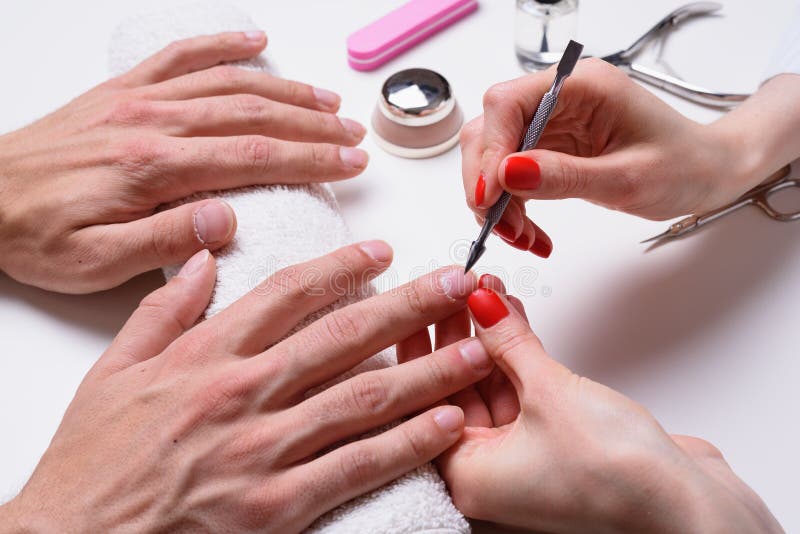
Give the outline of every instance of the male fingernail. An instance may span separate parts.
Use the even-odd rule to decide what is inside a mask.
[[[490,357],[480,340],[473,338],[460,346],[459,349],[463,359],[474,369],[480,371],[488,369],[492,364]]]
[[[226,241],[230,235],[234,224],[234,214],[232,209],[225,203],[221,201],[211,201],[194,213],[194,227],[196,235],[201,242],[205,245],[209,245]]]
[[[477,283],[475,276],[472,272],[464,273],[462,268],[451,269],[439,275],[438,280],[439,290],[443,291],[448,297],[454,300],[462,299],[466,296],[476,287]]]
[[[389,262],[392,258],[392,249],[385,241],[376,240],[359,243],[359,248],[375,261],[381,263]]]
[[[481,173],[478,178],[475,191],[475,203],[476,207],[481,207],[484,201],[486,184],[484,175]]]
[[[470,295],[467,302],[469,308],[479,325],[484,328],[491,327],[507,316],[509,312],[505,305],[498,295],[493,290],[486,288],[479,288]]]
[[[502,280],[499,278],[490,274],[486,273],[481,276],[478,283],[479,287],[493,289],[501,292],[505,294],[506,290],[505,286]]]
[[[367,153],[360,149],[348,147],[340,147],[339,151],[341,160],[343,164],[349,167],[360,169],[366,167],[369,157]]]
[[[449,433],[460,430],[464,419],[463,412],[458,408],[454,406],[443,406],[438,409],[434,415],[434,419],[437,425],[443,430]]]
[[[359,139],[363,138],[366,133],[366,128],[358,122],[350,119],[343,118],[339,118],[341,124],[344,129],[353,136]]]
[[[543,232],[537,230],[536,238],[529,249],[531,252],[543,258],[547,258],[552,254],[553,246],[551,239]]]
[[[203,249],[192,256],[182,267],[176,277],[188,278],[200,270],[206,263],[210,254],[207,249]]]
[[[324,89],[313,87],[313,92],[319,106],[325,109],[332,110],[338,109],[341,100],[340,96],[333,92]]]
[[[259,30],[254,30],[250,31],[244,32],[245,37],[249,40],[255,41],[259,41],[263,39],[265,37],[265,33],[263,31]]]
[[[494,230],[496,234],[502,238],[507,241],[515,241],[516,233],[512,225],[505,221],[501,220],[495,225]]]
[[[540,168],[537,162],[530,158],[517,156],[513,156],[506,160],[504,173],[506,186],[515,189],[536,189],[540,186],[541,182]]]

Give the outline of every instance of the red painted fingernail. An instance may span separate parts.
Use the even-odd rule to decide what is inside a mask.
[[[467,302],[470,310],[481,327],[486,328],[493,326],[509,314],[508,310],[498,295],[490,289],[486,288],[479,288],[470,295]]]
[[[492,282],[492,275],[491,275],[487,273],[480,276],[479,281],[479,287],[481,288],[485,288],[490,286]]]
[[[547,258],[552,254],[553,246],[551,239],[543,231],[537,231],[535,239],[529,250],[533,253],[543,258]]]
[[[535,160],[525,157],[515,156],[507,159],[505,165],[505,181],[507,186],[514,189],[537,189],[541,183],[540,169],[538,164]]]
[[[528,236],[523,233],[520,237],[515,240],[504,239],[508,244],[517,249],[527,251],[531,245],[530,246],[530,241]]]
[[[486,184],[484,175],[481,173],[479,177],[476,185],[475,194],[475,204],[478,208],[482,205],[485,197],[485,188]]]
[[[496,234],[502,238],[507,241],[514,241],[516,233],[511,225],[505,221],[501,220],[495,226],[493,230]]]

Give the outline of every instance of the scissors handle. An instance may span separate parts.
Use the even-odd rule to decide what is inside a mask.
[[[740,93],[728,93],[712,91],[690,83],[660,71],[635,63],[622,63],[617,66],[633,78],[647,83],[695,103],[706,106],[727,109],[734,108],[751,95]]]
[[[800,186],[797,180],[785,180],[791,170],[788,164],[771,175],[761,184],[747,192],[734,202],[698,216],[696,227],[701,226],[726,215],[746,205],[755,204],[774,220],[792,220],[800,218],[800,211],[793,214],[784,214],[776,210],[769,204],[768,197],[772,194],[787,187]]]

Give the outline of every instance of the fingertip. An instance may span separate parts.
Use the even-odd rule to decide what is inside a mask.
[[[473,317],[481,328],[489,328],[493,326],[509,315],[509,310],[502,298],[493,290],[489,288],[478,288],[470,294],[467,300],[467,304]]]
[[[339,149],[339,155],[342,163],[346,168],[361,171],[366,168],[369,162],[369,154],[364,150],[357,148],[342,146]]]
[[[460,436],[464,428],[464,413],[462,409],[456,406],[450,405],[444,405],[433,410],[433,418],[435,423],[446,435],[454,440]]]
[[[267,43],[267,38],[265,32],[262,30],[251,30],[249,31],[243,32],[243,35],[247,41],[249,45],[254,46],[258,46],[263,49]]]
[[[486,273],[480,276],[478,284],[480,288],[487,288],[503,294],[507,293],[506,288],[502,280],[498,277],[488,273]]]
[[[384,264],[390,264],[393,258],[393,249],[388,243],[382,240],[372,240],[359,243],[358,246],[367,256],[377,263]]]
[[[549,258],[553,250],[553,244],[551,238],[541,228],[534,224],[535,230],[535,239],[528,250],[538,256],[544,259]]]
[[[201,205],[192,215],[195,235],[202,245],[213,250],[221,247],[230,242],[236,232],[237,224],[236,215],[233,209],[228,203],[218,199],[213,199]]]

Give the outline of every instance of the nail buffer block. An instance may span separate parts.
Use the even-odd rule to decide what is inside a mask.
[[[392,12],[350,35],[347,40],[348,62],[352,68],[362,71],[373,70],[386,62],[476,10],[478,6],[478,0],[412,0]]]

